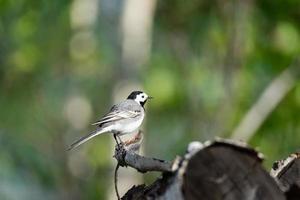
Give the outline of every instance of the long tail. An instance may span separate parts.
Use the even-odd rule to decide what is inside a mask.
[[[96,130],[87,135],[82,137],[78,140],[76,142],[72,143],[68,149],[68,151],[73,149],[77,147],[91,139],[96,136],[105,132],[106,132],[108,131],[102,128],[100,128]]]

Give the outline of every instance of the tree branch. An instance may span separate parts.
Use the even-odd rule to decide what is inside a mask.
[[[129,150],[126,150],[123,145],[116,145],[115,148],[115,153],[114,157],[118,162],[119,165],[123,167],[125,166],[125,167],[129,166],[136,169],[137,170],[144,173],[150,171],[172,172],[172,162],[167,161],[154,158],[150,158],[142,156],[137,154],[133,151]]]

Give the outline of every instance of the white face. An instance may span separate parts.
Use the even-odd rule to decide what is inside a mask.
[[[136,96],[135,101],[139,103],[144,102],[148,99],[148,95],[145,93],[141,93],[137,95]]]

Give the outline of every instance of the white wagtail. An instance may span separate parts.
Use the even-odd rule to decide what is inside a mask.
[[[127,99],[113,106],[107,114],[103,116],[100,120],[91,125],[97,125],[97,129],[89,134],[81,138],[75,142],[70,146],[69,150],[73,149],[86,142],[92,138],[100,134],[104,133],[109,132],[113,133],[115,139],[118,145],[117,137],[121,142],[120,136],[123,135],[132,133],[137,132],[144,118],[145,114],[144,106],[148,99],[152,98],[145,93],[141,91],[133,91],[127,98]]]

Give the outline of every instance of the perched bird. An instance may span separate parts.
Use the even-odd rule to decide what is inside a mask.
[[[145,111],[144,106],[148,99],[152,98],[145,93],[141,91],[133,91],[127,98],[127,99],[113,106],[107,114],[103,116],[100,120],[92,124],[97,126],[97,129],[89,134],[81,138],[75,142],[70,146],[69,150],[73,149],[86,142],[92,138],[103,133],[109,132],[113,133],[115,139],[118,144],[117,137],[121,142],[120,136],[123,135],[132,133],[137,132],[142,123],[145,115]]]

